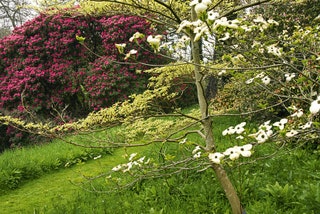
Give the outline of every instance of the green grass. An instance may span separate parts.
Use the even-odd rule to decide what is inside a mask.
[[[81,163],[94,158],[99,155],[106,155],[111,153],[111,151],[106,149],[88,149],[81,147],[77,147],[57,140],[52,143],[45,144],[40,146],[24,147],[20,149],[6,151],[0,155],[0,193],[2,194],[11,189],[15,189],[28,180],[38,178],[45,174],[61,168],[68,168],[75,164]]]
[[[135,152],[146,154],[156,159],[162,145],[152,145],[144,148],[118,149],[113,151],[111,156],[109,150],[93,150],[72,146],[56,140],[52,143],[37,147],[29,147],[18,150],[7,151],[0,155],[0,159],[2,191],[0,198],[1,213],[50,213],[54,214],[65,213],[179,213],[230,213],[230,209],[224,194],[210,169],[203,172],[190,171],[169,177],[143,181],[124,191],[105,194],[86,191],[81,188],[94,184],[97,190],[107,190],[106,174],[89,184],[87,178],[105,173],[118,164],[126,162],[123,154]],[[268,214],[272,213],[303,214],[316,214],[320,207],[320,180],[319,149],[297,148],[289,152],[289,147],[279,151],[277,146],[265,144],[256,148],[252,158],[240,160],[241,167],[234,165],[226,166],[227,173],[237,189],[247,213]],[[241,118],[227,117],[214,120],[216,141],[220,144],[222,149],[230,143],[228,138],[221,136],[220,132],[229,126],[241,122]],[[15,184],[15,175],[13,172],[11,182],[8,176],[3,176],[5,172],[16,171],[18,177],[17,184],[10,187],[4,186],[5,182]],[[277,150],[278,154],[267,159],[255,160],[262,155],[271,154]],[[178,145],[167,146],[167,152],[174,152]],[[195,142],[200,140],[192,134],[187,140]],[[102,154],[101,158],[94,160],[96,156]],[[79,136],[74,137],[79,140]]]
[[[43,175],[39,179],[30,180],[15,190],[7,191],[7,193],[0,196],[0,207],[2,207],[1,213],[32,213],[38,209],[45,209],[58,201],[59,205],[69,206],[65,202],[75,197],[79,194],[85,193],[78,185],[86,181],[86,177],[97,175],[103,173],[124,160],[123,156],[126,152],[120,148],[112,155],[105,155],[98,159],[94,160],[89,160],[86,162],[80,162],[71,167],[59,169]]]

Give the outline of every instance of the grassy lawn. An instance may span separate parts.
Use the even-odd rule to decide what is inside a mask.
[[[79,163],[69,168],[59,169],[44,175],[39,178],[24,183],[20,188],[10,191],[5,194],[0,196],[0,201],[1,213],[32,213],[37,209],[49,206],[54,202],[58,201],[62,204],[81,192],[82,192],[81,188],[75,184],[85,181],[85,176],[94,176],[107,171],[124,160],[123,156],[126,152],[122,149],[118,149],[113,155],[105,155],[98,159]],[[128,150],[134,152],[137,148]]]
[[[123,155],[137,152],[156,157],[159,147],[155,146],[141,147],[127,149],[107,150],[93,150],[72,146],[59,141],[54,141],[53,143],[35,147],[27,147],[23,149],[8,151],[0,155],[1,176],[0,181],[0,201],[1,213],[7,214],[16,213],[50,213],[54,214],[65,213],[179,213],[230,213],[230,209],[224,194],[210,169],[203,172],[190,171],[168,177],[142,181],[131,188],[121,192],[101,193],[85,191],[80,187],[88,187],[87,178],[109,171],[118,164],[127,162]],[[268,214],[272,213],[303,214],[316,214],[320,208],[320,164],[319,149],[306,147],[287,147],[278,151],[279,147],[274,144],[265,144],[256,148],[252,158],[239,160],[241,167],[237,165],[227,165],[226,169],[230,178],[236,186],[247,213]],[[231,125],[237,124],[241,118],[215,118],[216,140],[223,144],[229,144],[228,139],[221,136],[221,131]],[[105,175],[92,182],[101,190],[105,190],[107,186]],[[255,159],[263,155],[273,154],[275,151],[277,154],[265,159]],[[191,135],[189,140],[198,141],[195,137]],[[101,158],[95,159],[99,154]]]

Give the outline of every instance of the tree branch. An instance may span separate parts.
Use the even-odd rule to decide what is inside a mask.
[[[271,0],[259,0],[259,1],[249,4],[248,4],[241,6],[237,6],[230,10],[222,14],[221,17],[225,17],[230,15],[234,13],[245,9],[248,8],[258,5],[268,2],[273,1]]]

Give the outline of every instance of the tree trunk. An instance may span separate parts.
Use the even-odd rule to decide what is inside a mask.
[[[200,51],[200,42],[194,42],[194,35],[195,34],[191,33],[191,43],[193,63],[195,64],[194,68],[195,80],[197,91],[199,107],[201,112],[202,120],[202,125],[204,129],[205,138],[206,146],[206,150],[211,152],[215,150],[215,146],[213,132],[213,126],[211,117],[209,115],[208,108],[208,104],[205,95],[205,91],[202,84],[204,76],[201,71],[200,62],[201,64]],[[223,188],[231,206],[233,214],[241,214],[242,210],[239,198],[235,189],[222,166],[213,163],[212,167],[214,170],[220,183]],[[192,7],[192,21],[197,20],[197,15]]]
[[[234,187],[227,175],[224,169],[220,165],[216,164],[212,164],[212,167],[216,174],[217,178],[219,181],[224,191],[232,209],[232,213],[235,214],[241,214],[245,213],[241,205],[240,200]]]

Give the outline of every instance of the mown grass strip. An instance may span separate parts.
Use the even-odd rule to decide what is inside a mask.
[[[81,188],[71,183],[80,183],[86,180],[84,176],[95,176],[110,170],[111,168],[125,160],[123,156],[128,152],[134,152],[141,151],[141,148],[131,148],[126,150],[122,149],[116,150],[113,155],[105,155],[98,159],[80,163],[70,168],[65,168],[42,176],[41,178],[29,181],[19,188],[11,191],[4,195],[0,195],[0,205],[2,214],[23,213],[33,213],[36,208],[48,206],[54,201],[58,201],[62,204],[69,199],[75,197],[75,195]]]
[[[89,149],[80,147],[76,147],[57,140],[55,142],[38,146],[26,147],[19,149],[6,151],[0,155],[0,193],[4,195],[6,191],[17,188],[21,185],[29,180],[38,178],[46,174],[61,168],[71,167],[72,165],[90,160],[99,155],[111,154],[111,150],[103,149]]]

